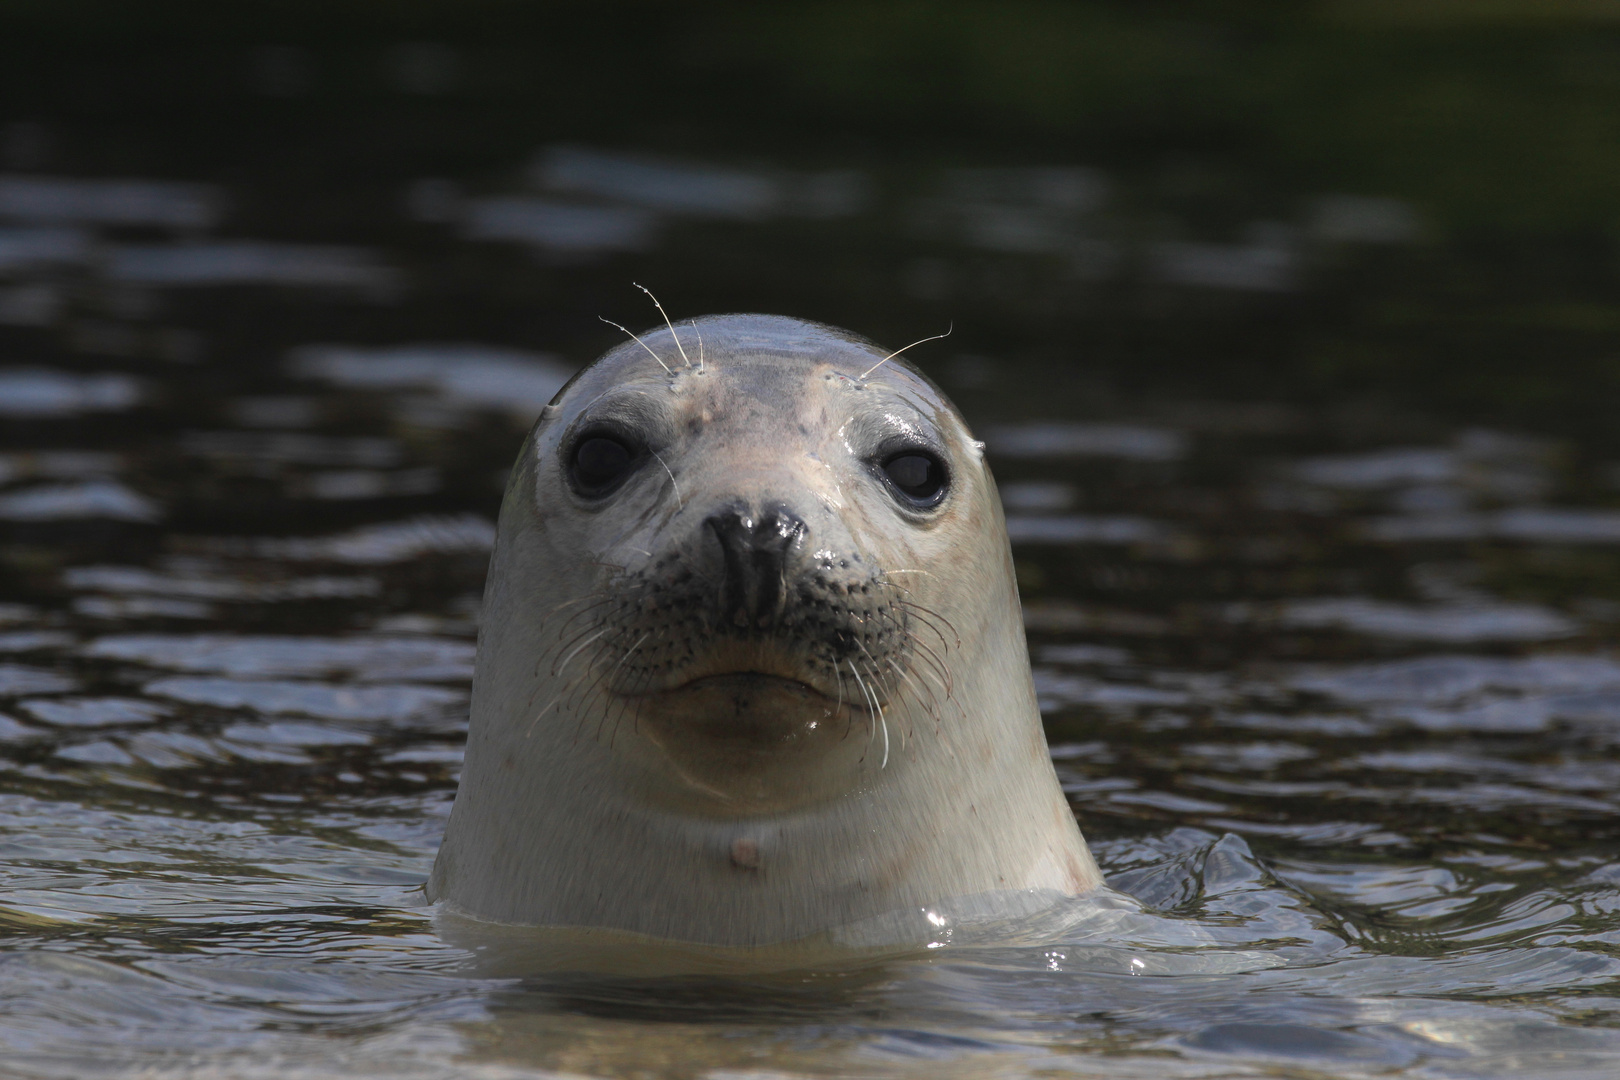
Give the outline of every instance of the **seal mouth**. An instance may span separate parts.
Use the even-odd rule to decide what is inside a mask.
[[[782,693],[793,697],[815,699],[829,709],[845,707],[861,713],[871,712],[871,707],[852,686],[843,694],[832,693],[803,677],[756,669],[741,669],[729,671],[708,672],[688,678],[674,685],[622,696],[644,699],[667,695],[710,691],[758,693]]]
[[[817,642],[783,638],[737,639],[722,635],[704,644],[684,661],[652,672],[652,679],[623,663],[606,687],[618,697],[648,702],[706,695],[737,695],[761,702],[777,699],[785,706],[795,703],[813,703],[819,710],[834,711],[847,706],[862,714],[888,706],[893,690],[870,675],[866,665],[840,664],[835,656],[817,655]]]

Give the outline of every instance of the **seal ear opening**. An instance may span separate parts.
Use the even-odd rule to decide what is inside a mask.
[[[559,410],[561,402],[578,380],[593,365],[585,365],[577,370],[567,379],[550,400],[541,410],[531,430],[531,434],[538,430],[548,421],[555,417]]]
[[[561,402],[581,376],[593,365],[589,364],[582,366],[571,375],[556,392],[542,411],[541,415],[544,416],[558,408]]]
[[[560,403],[579,379],[592,365],[588,364],[575,371],[556,392],[550,400],[540,411],[532,424],[526,437],[526,442],[530,441],[550,422],[560,413]]]

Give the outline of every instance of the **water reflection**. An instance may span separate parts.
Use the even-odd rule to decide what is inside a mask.
[[[111,180],[19,174],[0,175],[0,218],[37,224],[130,227],[143,226],[186,231],[211,229],[222,219],[226,202],[224,192],[210,185],[128,179]]]
[[[460,426],[474,421],[467,413],[482,410],[508,412],[516,423],[527,427],[577,368],[554,356],[489,346],[445,344],[370,349],[336,346],[307,346],[294,351],[287,361],[288,374],[357,390],[419,392],[457,411],[448,416],[446,426]],[[424,414],[419,404],[407,397],[398,404],[418,424]]]
[[[141,383],[134,378],[119,374],[78,375],[45,369],[13,369],[0,372],[0,414],[12,418],[54,418],[89,412],[125,410],[135,406],[141,399]],[[40,460],[47,462],[60,459],[45,454]]]

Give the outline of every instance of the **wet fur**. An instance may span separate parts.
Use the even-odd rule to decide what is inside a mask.
[[[504,922],[611,929],[713,945],[760,945],[808,937],[866,917],[968,894],[1035,889],[1058,895],[1086,892],[1100,881],[1053,774],[1036,708],[999,500],[971,436],[941,393],[901,360],[845,332],[773,316],[720,316],[642,334],[607,355],[562,392],[527,439],[504,502],[487,592],[465,773],[428,894],[469,915]],[[740,624],[724,601],[722,553],[704,532],[704,517],[729,501],[751,507],[789,503],[804,525],[767,625]],[[647,430],[652,458],[610,499],[580,502],[559,478],[568,431],[596,416]],[[936,515],[905,514],[865,462],[894,430],[933,440],[952,467],[951,501]]]

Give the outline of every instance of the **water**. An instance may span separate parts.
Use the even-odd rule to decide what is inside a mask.
[[[1244,335],[1346,294],[1343,267],[1431,259],[1422,211],[1399,200],[1311,192],[1216,243],[1135,230],[1129,176],[1037,158],[1006,167],[843,157],[775,162],[573,142],[522,147],[497,168],[455,179],[401,171],[364,224],[233,210],[268,196],[223,182],[29,171],[0,176],[0,417],[0,648],[1,1072],[26,1077],[569,1076],[1611,1076],[1620,1071],[1620,471],[1603,440],[1531,422],[1482,421],[1445,396],[1344,398],[1250,374],[1191,376]],[[957,335],[915,352],[980,430],[1002,483],[1053,759],[1113,891],[994,933],[945,919],[930,949],[788,974],[593,977],[500,972],[440,929],[420,895],[456,787],[483,573],[503,478],[525,426],[571,371],[615,340],[595,319],[654,322],[632,279],[654,286],[676,316],[748,306],[826,318],[899,345],[960,317]],[[1152,328],[1129,363],[1105,339],[1118,305]],[[301,93],[298,56],[263,53],[264,94]],[[400,55],[414,87],[449,75],[432,48]]]

